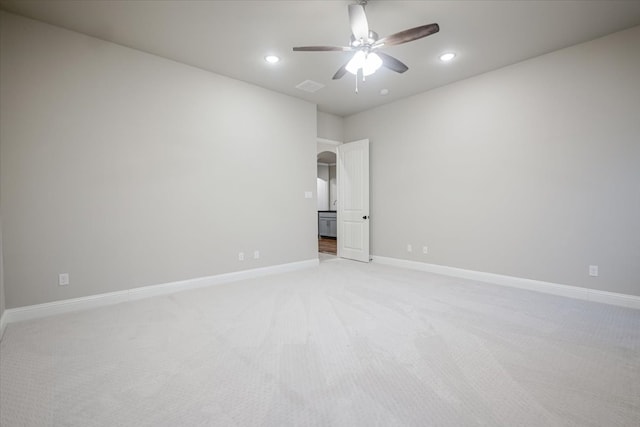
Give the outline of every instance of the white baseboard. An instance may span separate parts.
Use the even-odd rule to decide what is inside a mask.
[[[35,305],[9,309],[5,310],[0,320],[0,340],[6,324],[87,309],[147,298],[216,285],[275,274],[290,272],[312,267],[319,265],[319,258],[296,262],[240,271],[192,279],[142,287],[119,291]]]
[[[379,256],[374,256],[373,261],[377,263],[439,274],[495,284],[540,292],[589,301],[640,309],[640,296],[630,295],[559,284],[529,279],[476,271],[420,262]]]

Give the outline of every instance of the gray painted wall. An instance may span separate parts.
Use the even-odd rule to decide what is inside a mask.
[[[635,295],[640,295],[640,26],[546,55],[345,118],[345,140],[371,138],[372,248],[373,254]],[[589,264],[599,265],[600,277],[588,277]],[[415,249],[410,255],[405,248],[410,242]],[[421,246],[428,245],[429,254],[422,254]]]
[[[4,273],[3,254],[2,231],[2,222],[0,218],[0,319],[4,313],[5,309],[5,300],[4,279]]]
[[[330,178],[329,173],[329,166],[326,164],[317,164],[317,210],[329,210],[329,182]]]
[[[317,137],[342,142],[344,141],[344,121],[342,117],[319,111],[317,113]]]
[[[316,105],[148,54],[2,12],[1,16],[0,107],[1,182],[6,306],[10,308],[228,272],[317,258],[315,199],[304,199],[304,191],[313,191],[316,185]],[[238,262],[238,252],[252,253],[258,249],[262,259]],[[58,273],[70,272],[71,285],[57,287]]]

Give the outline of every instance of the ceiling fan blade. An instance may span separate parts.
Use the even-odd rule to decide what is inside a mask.
[[[293,47],[293,51],[338,51],[347,52],[354,51],[352,47],[327,46],[326,46],[305,46],[301,47]]]
[[[348,63],[347,63],[340,67],[331,79],[335,80],[342,78],[345,75],[347,71],[346,67]]]
[[[367,40],[369,35],[369,28],[368,23],[364,9],[364,6],[359,4],[350,4],[348,7],[349,19],[352,32],[356,40],[362,39]]]
[[[388,46],[401,44],[422,38],[438,32],[440,27],[437,23],[433,23],[417,27],[399,32],[381,39],[376,42],[373,47],[375,48],[383,45]]]
[[[375,52],[379,55],[383,62],[383,65],[393,71],[399,73],[403,73],[408,70],[408,66],[403,63],[397,59],[387,54],[380,52]]]

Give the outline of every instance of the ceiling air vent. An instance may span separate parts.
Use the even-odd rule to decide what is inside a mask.
[[[296,86],[296,88],[304,91],[312,93],[317,91],[325,86],[325,85],[322,84],[311,80],[305,80]]]

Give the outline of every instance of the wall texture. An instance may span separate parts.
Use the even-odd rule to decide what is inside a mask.
[[[329,210],[329,166],[326,164],[317,164],[317,210]]]
[[[373,254],[622,293],[640,295],[640,27],[634,28],[530,60],[349,117],[345,121],[345,140],[371,138],[372,248]],[[588,277],[588,265],[599,265],[599,277]],[[419,248],[410,254],[405,250],[408,242]],[[427,244],[430,252],[425,256],[420,247]]]
[[[2,222],[0,218],[0,320],[5,310],[5,300],[4,279],[4,271],[3,254],[2,231]],[[1,330],[0,333],[1,335]]]
[[[0,106],[1,183],[6,305],[10,308],[258,267],[317,258],[315,199],[304,199],[304,192],[316,188],[316,105],[168,60],[2,12],[1,17]],[[238,251],[252,252],[258,249],[262,259],[238,262]],[[57,286],[58,273],[69,272],[71,285]]]
[[[322,138],[342,142],[344,141],[344,118],[328,113],[317,111],[317,134],[318,138]]]

